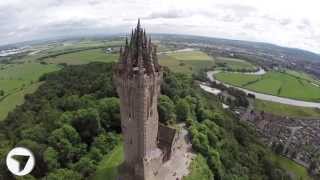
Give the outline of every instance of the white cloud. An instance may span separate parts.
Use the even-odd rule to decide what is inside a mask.
[[[1,44],[27,40],[67,35],[102,33],[111,33],[128,32],[135,24],[138,17],[142,18],[142,23],[146,27],[148,32],[167,33],[184,33],[198,35],[245,40],[269,42],[285,46],[295,47],[320,52],[320,17],[318,11],[318,7],[320,7],[320,2],[316,0],[270,0],[266,1],[248,0],[169,0],[155,1],[157,0],[129,0],[125,2],[120,0],[40,0],[12,0],[10,1],[0,1],[0,34]]]

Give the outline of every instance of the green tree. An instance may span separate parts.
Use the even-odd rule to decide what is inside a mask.
[[[84,179],[80,174],[74,171],[67,169],[60,169],[56,170],[48,174],[48,177],[47,175],[46,180],[65,180],[63,179],[68,180],[80,180]]]
[[[99,101],[99,111],[101,119],[101,124],[104,129],[109,130],[118,130],[119,133],[121,128],[120,115],[120,104],[119,99],[114,97],[109,97],[111,98],[105,98]]]
[[[92,160],[93,160],[96,165],[100,162],[103,156],[101,153],[101,152],[98,148],[94,147],[92,147],[89,152],[86,156],[87,157]]]
[[[91,159],[87,157],[82,157],[78,162],[73,165],[73,169],[77,172],[79,172],[82,176],[83,177],[87,178],[88,177],[94,173],[96,169],[96,166],[94,160]]]
[[[185,99],[180,99],[177,101],[176,108],[177,120],[182,121],[184,121],[189,117],[190,113],[190,107],[188,103]]]
[[[92,142],[92,147],[99,149],[102,154],[106,154],[112,150],[119,142],[119,136],[113,133],[102,133],[95,137],[93,144]]]
[[[16,180],[36,180],[36,178],[29,174],[28,175],[16,177]]]
[[[169,122],[173,123],[174,122],[176,117],[175,112],[175,106],[173,102],[169,97],[165,95],[161,95],[159,99],[158,107],[159,115],[159,121],[165,124],[168,124]]]
[[[55,149],[59,154],[59,162],[62,164],[68,164],[68,163],[78,159],[83,155],[86,149],[86,145],[82,143],[80,137],[78,133],[72,126],[68,125],[64,125],[64,126],[58,129],[54,130],[51,134],[48,139],[49,143],[49,145],[55,148]]]
[[[87,144],[91,144],[92,141],[95,136],[97,136],[97,135],[101,129],[100,120],[100,118],[97,110],[92,108],[87,108],[89,109],[81,109],[77,111],[74,115],[74,119],[72,120],[72,124],[75,128],[79,134],[82,140]]]
[[[51,147],[49,147],[44,151],[43,156],[44,160],[46,163],[48,167],[49,171],[51,171],[60,167],[60,165],[58,161],[58,155],[59,155],[57,151]]]

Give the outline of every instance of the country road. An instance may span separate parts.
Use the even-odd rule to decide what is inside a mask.
[[[214,74],[219,73],[219,71],[208,71],[207,74],[208,79],[213,82],[220,83],[221,83],[228,87],[233,87],[237,89],[241,90],[248,94],[249,93],[254,94],[257,99],[261,99],[262,100],[275,102],[284,104],[298,106],[303,107],[320,108],[320,103],[315,102],[311,102],[299,100],[295,100],[293,99],[275,96],[267,94],[260,93],[245,89],[228,84],[222,82],[214,78]]]

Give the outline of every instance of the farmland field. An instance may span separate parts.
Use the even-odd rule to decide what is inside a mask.
[[[190,74],[197,72],[201,69],[205,68],[209,68],[213,66],[214,65],[214,61],[211,57],[204,53],[200,51],[187,51],[183,52],[177,52],[164,54],[160,54],[159,57],[159,62],[161,65],[169,67],[172,71],[177,72],[183,73]]]
[[[219,80],[223,81],[236,86],[242,87],[252,82],[258,81],[260,78],[259,76],[243,74],[235,73],[221,72],[215,75],[215,77]]]
[[[31,93],[36,90],[39,84],[37,82],[40,76],[46,73],[58,70],[60,68],[56,65],[43,65],[39,63],[20,63],[18,64],[9,64],[4,66],[0,71],[0,90],[4,90],[4,95],[0,97],[0,120],[6,117],[7,113],[11,110],[17,105],[22,103],[24,98],[24,94]]]
[[[218,69],[222,69],[239,70],[243,69],[248,70],[256,70],[257,68],[257,67],[250,63],[244,60],[240,59],[233,58],[221,57],[216,57],[215,59],[217,63],[218,67]]]
[[[187,51],[179,52],[169,53],[169,57],[170,56],[178,60],[192,60],[190,61],[196,60],[200,60],[204,61],[209,60],[209,61],[213,59],[206,54],[200,51],[193,50],[195,51]]]
[[[89,49],[91,50],[86,50],[72,53],[61,55],[58,56],[45,59],[46,62],[51,63],[58,64],[63,63],[75,65],[76,64],[83,64],[93,62],[109,62],[114,61],[118,59],[118,54],[114,54],[112,53],[108,54],[102,49]]]
[[[35,91],[39,85],[38,81],[39,77],[46,73],[53,72],[62,68],[57,64],[64,63],[73,65],[78,64],[82,64],[99,61],[100,62],[108,62],[118,60],[118,54],[111,53],[107,54],[102,46],[108,47],[109,46],[119,45],[122,41],[98,41],[82,40],[78,42],[70,42],[51,44],[47,44],[40,46],[35,46],[36,53],[31,53],[21,58],[12,60],[11,64],[0,64],[0,90],[4,90],[4,94],[0,98],[0,120],[4,119],[10,111],[23,102],[25,94],[31,93]],[[49,55],[57,55],[49,58],[43,58],[40,62],[46,62],[46,64],[40,63],[39,58],[45,57]],[[58,55],[61,53],[65,53],[67,54]]]
[[[36,91],[37,89],[41,84],[42,83],[35,83],[31,85],[30,85],[22,90],[14,92],[9,95],[5,98],[0,100],[0,121],[4,119],[10,111],[16,107],[18,105],[22,104],[24,101],[24,97],[26,94],[30,94]]]
[[[224,72],[216,74],[215,77],[219,80],[236,86],[263,93],[268,94],[284,97],[301,100],[317,102],[320,102],[320,87],[315,85],[309,80],[299,77],[283,72],[274,71],[270,71],[263,75],[251,75],[236,73],[230,73]]]
[[[315,108],[311,108],[294,106],[277,103],[256,99],[254,105],[255,103],[255,108],[260,111],[263,111],[277,115],[283,116],[294,117],[312,117],[310,118],[316,117],[320,117],[320,110]]]

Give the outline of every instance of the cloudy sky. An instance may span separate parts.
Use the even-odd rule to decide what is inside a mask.
[[[82,35],[84,36],[99,33],[107,34],[122,33],[130,31],[130,28],[135,25],[137,18],[141,18],[143,26],[147,28],[147,32],[158,33],[170,33],[189,34],[233,39],[268,42],[284,46],[300,48],[320,53],[320,0],[314,0],[195,0],[103,0],[0,0],[0,44],[5,44],[22,41],[67,36]]]

